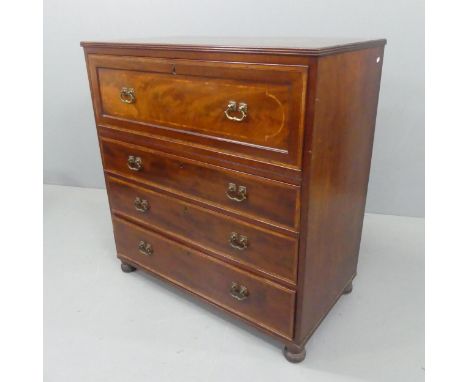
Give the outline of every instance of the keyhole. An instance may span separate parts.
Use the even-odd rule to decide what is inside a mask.
[[[172,67],[172,74],[174,75],[178,74],[176,72],[176,68],[174,64]]]

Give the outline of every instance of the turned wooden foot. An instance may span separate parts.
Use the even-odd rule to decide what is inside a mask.
[[[353,282],[351,281],[346,287],[343,292],[343,294],[348,294],[352,292],[353,288]]]
[[[302,362],[305,358],[306,354],[306,351],[304,347],[302,347],[294,345],[285,345],[284,350],[283,348],[283,353],[285,357],[289,362],[296,363]]]
[[[122,262],[121,264],[121,268],[123,272],[128,273],[132,272],[136,270],[136,268],[129,264]]]

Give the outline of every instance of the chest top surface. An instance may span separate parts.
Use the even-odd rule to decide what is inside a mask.
[[[109,47],[157,49],[182,50],[191,50],[225,52],[259,52],[275,54],[293,54],[314,56],[318,56],[341,52],[356,50],[385,45],[386,39],[368,39],[304,37],[191,37],[175,36],[171,37],[145,38],[114,41],[104,41],[98,42],[84,41],[80,44],[84,47]]]

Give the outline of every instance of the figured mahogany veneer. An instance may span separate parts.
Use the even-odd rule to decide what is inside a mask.
[[[226,39],[225,43],[217,44],[205,41],[145,43],[82,43],[85,53],[118,255],[124,272],[142,269],[191,293],[282,341],[285,345],[284,354],[291,363],[304,360],[306,342],[342,294],[350,293],[356,272],[370,165],[385,40],[364,41],[296,40],[265,40],[256,45],[250,40],[234,42]]]
[[[186,142],[192,142],[264,160],[285,163],[299,168],[301,155],[307,76],[307,66],[273,66],[254,64],[204,62],[136,57],[124,57],[93,55],[89,57],[92,84],[100,94],[100,102],[96,103],[99,123],[112,123],[117,120],[131,123],[134,129],[174,138]],[[245,103],[248,107],[245,119],[240,123],[233,123],[219,110],[225,110],[230,102]],[[136,101],[128,105],[116,97],[130,83]],[[232,116],[239,118],[234,110]]]

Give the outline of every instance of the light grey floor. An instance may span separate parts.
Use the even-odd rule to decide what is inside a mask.
[[[368,381],[415,382],[424,380],[424,219],[366,214],[357,278],[352,294],[341,299],[308,343],[306,360],[300,364],[290,364],[281,355],[281,345],[186,296],[182,293],[140,272],[122,273],[116,257],[106,193],[101,190],[54,186],[44,186],[44,278],[45,382],[84,382],[107,381],[111,382],[182,381],[198,382],[285,381]]]

